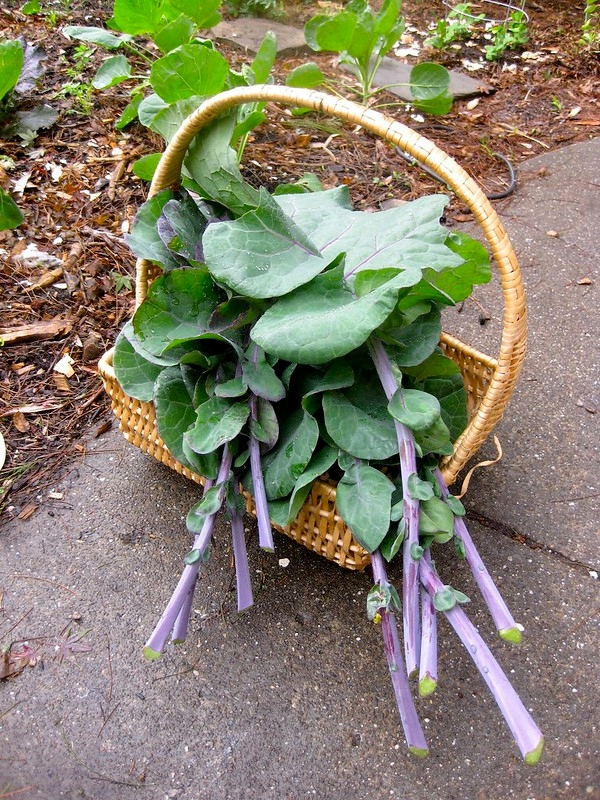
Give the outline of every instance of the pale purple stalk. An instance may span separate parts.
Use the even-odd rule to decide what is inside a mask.
[[[253,493],[256,511],[256,516],[259,534],[259,544],[261,548],[274,553],[274,545],[271,524],[269,515],[261,461],[260,444],[250,431],[249,446],[250,464],[253,486]],[[252,420],[258,422],[257,396],[250,391],[249,407]],[[257,364],[259,347],[255,345],[253,351],[253,362]]]
[[[232,538],[236,575],[237,602],[238,612],[243,611],[253,605],[253,597],[247,553],[243,522],[243,514],[235,507],[231,516]],[[239,495],[239,490],[236,482],[234,489],[235,494]]]
[[[403,663],[402,652],[397,631],[394,612],[386,608],[379,608],[385,652],[398,709],[406,740],[409,749],[414,755],[424,756],[428,755],[428,747],[418,717],[411,693],[405,668]],[[383,588],[389,586],[383,557],[378,549],[371,554],[371,562],[374,580],[378,584]]]
[[[184,642],[187,636],[188,625],[189,623],[195,590],[200,571],[197,571],[194,581],[188,589],[181,607],[174,624],[171,635],[171,640],[173,644],[180,644]]]
[[[404,504],[404,517],[406,528],[406,534],[403,546],[403,585],[402,589],[404,642],[407,672],[410,677],[418,672],[420,659],[420,644],[419,571],[418,562],[411,557],[411,546],[419,544],[419,502],[411,497],[408,485],[409,476],[417,471],[415,444],[412,432],[403,424],[394,419],[398,441]],[[388,356],[380,340],[373,336],[369,340],[369,348],[379,379],[389,401],[399,388]]]
[[[464,544],[466,560],[477,584],[487,604],[500,638],[516,643],[521,642],[521,630],[515,621],[479,554],[462,517],[455,516],[454,529],[455,534]],[[450,493],[439,469],[435,471],[435,476],[443,497],[446,498]]]
[[[498,663],[479,633],[460,606],[456,605],[445,614],[472,658],[498,705],[512,733],[526,763],[535,764],[540,758],[544,743],[542,734]],[[444,585],[431,566],[426,561],[420,560],[420,578],[432,598],[438,591],[444,589]]]
[[[421,644],[419,678],[419,696],[426,697],[433,693],[437,686],[438,655],[437,638],[437,613],[431,595],[421,586]],[[427,548],[421,557],[431,564],[431,554]]]
[[[189,618],[193,594],[204,554],[210,543],[218,511],[211,515],[206,517],[200,533],[195,537],[192,549],[199,550],[200,558],[193,564],[185,566],[179,581],[158,623],[143,649],[145,657],[149,659],[157,659],[163,651],[171,632],[176,633],[176,641],[181,642],[181,634],[187,630],[187,619],[184,620],[182,609],[187,605]],[[226,483],[230,475],[232,460],[232,455],[229,447],[225,446],[216,483],[221,486],[219,494],[222,505],[225,497]]]

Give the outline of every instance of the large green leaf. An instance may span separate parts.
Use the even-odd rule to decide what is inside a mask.
[[[317,421],[309,414],[298,409],[285,418],[281,426],[279,438],[277,445],[262,461],[266,492],[268,500],[274,500],[285,497],[293,491],[296,482],[305,469],[311,458],[319,438],[319,430]]]
[[[370,334],[383,323],[395,306],[399,288],[417,283],[421,273],[417,267],[408,268],[367,295],[357,299],[343,280],[343,264],[316,277],[308,284],[281,298],[263,314],[252,330],[251,338],[267,352],[290,361],[307,364],[321,364],[349,353],[364,343]]]
[[[236,154],[230,144],[237,117],[233,112],[224,117],[220,118],[203,129],[202,134],[194,139],[188,149],[184,163],[185,171],[203,191],[204,196],[224,206],[239,215],[259,205],[259,193],[242,179]],[[209,229],[212,235],[212,228],[217,226],[211,225]]]
[[[144,302],[137,310],[134,317],[134,330],[148,350],[157,355],[161,355],[170,349],[187,341],[194,340],[209,332],[209,323],[211,315],[222,298],[210,277],[204,269],[181,269],[171,271],[160,276],[151,284]]]
[[[108,58],[100,67],[97,71],[92,81],[92,85],[97,89],[102,89],[109,88],[129,79],[132,73],[131,67],[124,55],[117,55]]]
[[[141,124],[158,133],[169,143],[185,118],[197,108],[205,98],[198,96],[190,97],[173,104],[165,103],[156,93],[152,93],[140,101],[138,108],[138,116]]]
[[[153,63],[150,73],[150,82],[155,92],[166,102],[170,104],[195,96],[205,96],[217,94],[224,88],[229,68],[227,60],[217,51],[199,44],[188,44],[180,46]]]
[[[324,269],[327,264],[313,243],[295,223],[282,212],[280,207],[265,190],[261,188],[259,205],[256,209],[249,211],[238,220],[212,224],[207,231],[203,243],[206,264],[215,278],[245,296],[256,298],[278,297],[307,282]]]
[[[367,460],[384,460],[398,454],[398,444],[394,422],[387,409],[387,401],[379,386],[361,376],[356,386],[344,393],[337,391],[325,392],[322,401],[326,430],[333,441],[343,450],[355,457]]]
[[[253,393],[258,396],[267,400],[275,402],[284,398],[286,393],[284,386],[271,365],[266,360],[263,352],[260,350],[256,359],[249,358],[242,361],[242,372],[244,381]]]
[[[163,4],[153,0],[115,0],[113,8],[113,17],[111,21],[116,29],[132,35],[151,34],[160,29],[161,22],[163,18],[162,9]]]
[[[213,397],[198,407],[194,426],[184,434],[184,440],[193,451],[202,454],[211,453],[224,444],[234,439],[241,431],[244,426],[249,415],[249,408],[247,403],[243,402],[233,403],[223,398]]]
[[[168,53],[180,46],[189,43],[193,38],[195,27],[193,20],[185,14],[181,15],[166,25],[159,31],[154,33],[153,37],[156,44],[164,54]]]
[[[69,37],[99,45],[107,49],[116,49],[126,42],[131,41],[132,36],[126,33],[114,34],[102,28],[85,26],[66,26],[62,32]]]
[[[376,550],[387,534],[390,523],[391,497],[395,488],[393,483],[379,470],[363,464],[355,464],[347,470],[337,486],[336,495],[336,503],[337,509],[359,543],[369,552]]]
[[[442,418],[449,430],[451,439],[455,441],[466,427],[468,422],[467,403],[466,392],[463,379],[459,373],[451,375],[429,378],[421,384],[423,390],[433,395],[439,400]]]
[[[19,78],[23,64],[24,58],[23,46],[19,40],[5,40],[0,43],[0,100],[16,85]]]
[[[351,44],[358,20],[356,14],[345,11],[332,16],[328,15],[316,15],[307,22],[304,29],[305,39],[310,48],[316,51],[323,51],[342,52],[347,51]]]
[[[0,231],[18,227],[23,222],[24,218],[22,213],[10,195],[5,190],[0,187]]]
[[[221,18],[219,10],[223,0],[203,0],[200,2],[190,2],[190,0],[169,0],[170,5],[175,9],[189,16],[201,30],[209,29],[217,25]]]
[[[113,365],[118,383],[128,395],[141,401],[148,402],[152,400],[155,380],[165,367],[150,362],[137,351],[122,332],[117,338],[113,358]]]
[[[189,193],[182,191],[179,198],[170,200],[163,206],[161,214],[157,222],[157,230],[161,239],[170,251],[174,252],[195,266],[201,265],[203,258],[202,237],[207,224],[207,219]]]

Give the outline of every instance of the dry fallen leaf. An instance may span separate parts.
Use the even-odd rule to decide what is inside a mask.
[[[18,412],[13,415],[12,421],[15,427],[20,433],[24,433],[29,430],[30,424],[22,412]]]
[[[593,281],[589,278],[586,277],[579,280],[577,282],[578,285],[593,285]]]
[[[68,378],[72,377],[75,373],[75,372],[72,366],[74,362],[70,355],[65,354],[57,363],[54,367],[54,371],[63,375],[64,375]]]

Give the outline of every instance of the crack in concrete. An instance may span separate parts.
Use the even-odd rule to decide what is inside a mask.
[[[536,540],[532,537],[519,531],[500,521],[489,517],[476,511],[471,510],[467,512],[467,518],[491,530],[498,532],[516,542],[523,544],[532,550],[538,550],[557,558],[570,567],[585,572],[589,578],[591,572],[597,572],[597,567],[570,557],[562,552]]]

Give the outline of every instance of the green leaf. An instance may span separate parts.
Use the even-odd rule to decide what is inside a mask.
[[[252,359],[247,359],[242,362],[242,372],[244,380],[252,392],[256,395],[270,401],[278,401],[284,398],[286,394],[285,387],[275,372],[273,368],[265,359],[264,353],[260,352],[256,362]]]
[[[163,3],[152,0],[114,0],[112,23],[116,29],[133,35],[146,34],[152,34],[160,29]]]
[[[305,39],[310,48],[318,52],[323,50],[340,53],[348,50],[354,36],[358,20],[356,14],[346,11],[333,16],[327,15],[316,15],[307,22],[304,29]]]
[[[419,365],[428,358],[436,349],[439,343],[442,330],[440,311],[436,307],[427,314],[420,316],[411,323],[397,328],[394,314],[378,332],[379,337],[388,344],[393,344],[394,361],[401,368]]]
[[[66,26],[62,31],[68,38],[72,38],[99,45],[107,49],[116,49],[126,42],[131,41],[133,37],[125,33],[115,34],[98,27],[76,26]]]
[[[381,472],[373,467],[362,464],[354,465],[345,472],[337,487],[336,494],[337,509],[359,543],[369,552],[376,550],[384,539],[389,529],[390,519],[391,497],[395,487],[391,481]]]
[[[443,500],[434,496],[426,500],[421,501],[420,505],[419,524],[419,532],[423,535],[433,535],[438,542],[438,536],[447,537],[446,541],[450,539],[453,535],[454,527],[454,516],[451,510]]]
[[[184,562],[187,566],[191,566],[195,564],[202,559],[202,552],[198,549],[193,549],[188,552],[184,558]]]
[[[34,15],[40,13],[41,9],[41,5],[40,0],[30,0],[21,7],[21,12],[27,15]]]
[[[380,546],[380,550],[384,558],[389,562],[398,554],[405,538],[405,525],[403,517],[396,529],[392,528],[381,543]]]
[[[387,410],[386,397],[374,382],[365,383],[360,381],[354,389],[346,393],[331,391],[324,394],[322,400],[325,425],[328,433],[336,444],[352,456],[367,460],[384,460],[398,454],[398,443],[394,423]]]
[[[259,397],[257,403],[257,418],[250,421],[250,433],[264,445],[263,452],[272,449],[275,445],[279,437],[279,423],[275,411],[271,402]]]
[[[399,388],[388,404],[388,410],[392,417],[414,431],[423,431],[431,427],[440,416],[440,405],[436,397],[420,390]]]
[[[180,46],[188,43],[193,39],[195,28],[194,21],[184,14],[181,15],[166,25],[159,31],[155,32],[153,37],[154,41],[163,53],[168,53]]]
[[[445,586],[436,592],[433,599],[435,609],[440,612],[446,612],[452,609],[456,605],[457,601],[450,586]]]
[[[218,397],[213,397],[198,407],[194,426],[184,434],[184,440],[193,451],[202,454],[210,453],[226,443],[233,440],[241,431],[244,426],[249,415],[248,403],[232,403],[225,399]]]
[[[450,81],[450,76],[448,70],[440,64],[429,62],[424,62],[413,67],[410,74],[410,85],[411,93],[415,101],[421,102],[434,99],[448,92]]]
[[[153,153],[142,157],[133,163],[133,171],[136,176],[145,181],[151,182],[155,173],[163,153]]]
[[[266,493],[269,500],[279,499],[288,496],[293,490],[296,482],[307,466],[316,447],[319,437],[319,430],[317,421],[308,413],[297,409],[287,416],[281,426],[279,438],[277,445],[262,461]]]
[[[10,195],[5,190],[0,187],[0,231],[15,228],[22,224],[24,218],[22,213]]]
[[[115,128],[118,130],[122,130],[133,121],[138,118],[138,111],[143,98],[143,93],[140,91],[132,93],[132,99],[125,108],[115,124]]]
[[[109,88],[129,79],[132,73],[131,67],[125,56],[121,55],[118,55],[107,58],[97,71],[92,81],[92,85],[97,89],[104,89]]]
[[[173,269],[181,266],[186,262],[174,254],[165,246],[160,237],[157,228],[157,222],[165,205],[169,200],[174,198],[173,192],[169,189],[165,189],[156,194],[142,205],[137,213],[132,226],[131,233],[124,235],[127,243],[136,256],[146,259],[166,269]]]
[[[155,380],[165,367],[150,362],[135,350],[133,346],[121,331],[116,341],[113,359],[113,365],[118,383],[127,395],[144,402],[150,402],[153,396]]]
[[[245,395],[247,391],[247,387],[244,383],[241,378],[232,378],[216,385],[215,388],[215,396],[226,398],[241,397]]]
[[[368,295],[356,299],[344,280],[344,267],[341,265],[316,277],[309,283],[281,298],[265,312],[252,329],[251,336],[265,351],[288,361],[309,364],[320,364],[345,355],[363,344],[372,332],[382,324],[394,308],[400,287],[415,284],[420,274],[417,268],[407,269]]]
[[[181,46],[154,62],[150,72],[150,82],[155,92],[166,102],[170,104],[192,97],[214,95],[223,90],[229,69],[228,61],[216,51],[199,44],[189,44]]]
[[[284,528],[295,519],[303,506],[312,488],[314,481],[328,471],[335,462],[337,457],[337,451],[333,448],[326,446],[313,455],[305,470],[296,481],[290,499],[275,501],[269,504],[270,518],[277,524]]]
[[[161,214],[157,222],[157,229],[160,237],[169,250],[176,253],[194,266],[202,266],[203,258],[202,238],[207,224],[207,219],[191,196],[183,189],[178,199],[171,199],[163,206]]]
[[[416,473],[411,473],[408,478],[408,489],[411,497],[416,500],[424,501],[428,500],[434,496],[434,491],[432,485],[428,482],[421,479],[419,477]]]
[[[314,395],[333,390],[347,388],[353,385],[355,377],[354,371],[344,358],[333,361],[327,365],[327,369],[324,373],[316,370],[311,370],[300,373],[299,389],[304,400]]]
[[[430,427],[424,430],[415,432],[415,441],[422,454],[435,453],[439,455],[452,455],[454,450],[448,429],[441,416]]]
[[[254,78],[254,83],[258,84],[262,84],[267,82],[276,60],[277,54],[277,37],[272,31],[268,31],[262,41],[251,64],[251,68]]]
[[[189,2],[189,0],[169,0],[171,6],[175,9],[188,15],[194,22],[199,29],[204,30],[210,29],[219,23],[221,19],[221,15],[219,11],[221,4],[221,0],[202,0],[202,2]]]
[[[185,432],[195,423],[196,415],[190,397],[179,367],[175,366],[163,370],[157,378],[155,383],[154,400],[157,427],[159,434],[176,460],[188,466],[194,467],[187,458],[182,446],[182,438]]]
[[[24,56],[23,47],[20,41],[16,40],[6,40],[0,42],[0,100],[13,89],[19,78],[23,66]]]
[[[259,203],[259,193],[242,179],[236,154],[230,144],[236,120],[234,113],[227,116],[217,120],[204,128],[201,136],[195,137],[188,149],[184,164],[186,171],[204,192],[206,197],[226,207],[237,215],[241,215],[250,209],[254,209]],[[217,224],[209,228],[210,232]]]
[[[209,331],[209,320],[218,302],[222,299],[207,271],[199,269],[180,269],[173,270],[158,277],[149,287],[146,298],[134,315],[134,330],[148,350],[159,356],[179,344],[199,338]]]
[[[445,499],[446,504],[449,506],[453,514],[457,516],[465,516],[466,510],[464,506],[458,497],[449,494]]]
[[[222,485],[217,485],[211,487],[204,495],[202,499],[191,508],[186,517],[186,526],[189,531],[194,534],[198,534],[202,531],[206,518],[218,512],[222,505]]]
[[[314,88],[323,84],[325,80],[325,75],[315,62],[308,62],[293,69],[287,74],[285,82],[287,86],[299,88]]]
[[[424,391],[433,395],[437,398],[440,404],[441,414],[443,420],[448,429],[451,440],[455,441],[466,427],[468,423],[467,400],[464,382],[460,374],[455,374],[442,377],[434,377],[424,380],[420,385]]]
[[[261,188],[259,205],[256,209],[249,211],[238,220],[216,223],[209,227],[203,242],[207,267],[216,279],[243,295],[255,298],[270,298],[286,294],[307,281],[324,269],[328,265],[311,241],[295,223],[284,214],[279,206],[265,190]],[[260,258],[256,257],[256,243],[260,243]]]
[[[423,556],[424,550],[422,546],[415,542],[410,545],[410,556],[412,560],[417,561]]]

